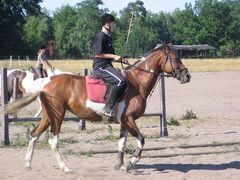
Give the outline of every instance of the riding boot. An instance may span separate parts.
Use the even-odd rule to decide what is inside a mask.
[[[37,80],[39,78],[43,78],[42,69],[42,68],[37,67],[36,70],[37,76],[38,74]]]
[[[108,98],[107,102],[104,108],[105,112],[105,115],[112,117],[113,115],[113,108],[117,100],[121,95],[122,93],[121,89],[123,88],[116,86],[114,87],[113,87]]]

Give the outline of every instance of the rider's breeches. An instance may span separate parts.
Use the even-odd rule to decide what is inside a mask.
[[[123,94],[127,87],[127,83],[126,79],[122,76],[121,72],[114,68],[110,66],[109,67],[101,68],[95,70],[96,74],[102,78],[105,82],[111,84],[110,89],[109,87],[110,93],[108,97],[106,107],[112,108],[120,96]]]

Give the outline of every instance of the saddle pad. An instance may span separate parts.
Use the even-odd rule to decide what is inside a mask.
[[[105,84],[103,80],[99,79],[95,79],[90,77],[91,76],[86,76],[86,80],[87,94],[88,97],[91,101],[101,103],[106,103],[106,100],[104,98],[107,89]]]

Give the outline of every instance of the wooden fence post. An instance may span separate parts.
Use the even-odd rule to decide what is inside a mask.
[[[7,103],[8,99],[8,95],[7,90],[8,92],[7,85],[7,68],[2,68],[1,75],[1,105],[2,103],[1,109],[2,107],[1,111],[2,127],[2,136],[1,145],[9,145],[9,125],[8,114],[5,113],[5,106]]]
[[[79,121],[79,131],[84,130],[86,130],[86,124],[85,120],[81,119]],[[83,69],[82,74],[82,76],[87,76],[88,72],[88,69]]]
[[[20,56],[18,56],[18,61],[19,69],[21,65]]]
[[[12,67],[12,55],[10,55],[9,62],[9,66]]]
[[[167,136],[168,136],[167,126],[166,115],[166,109],[165,92],[165,81],[164,74],[162,71],[160,79],[160,98],[161,96],[160,105],[161,110],[160,121],[160,137]]]

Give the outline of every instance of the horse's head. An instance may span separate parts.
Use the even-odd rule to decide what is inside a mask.
[[[187,83],[190,81],[191,77],[190,73],[189,73],[187,68],[186,68],[177,54],[175,50],[172,49],[172,45],[170,44],[165,44],[160,48],[161,50],[162,54],[160,57],[159,66],[161,70],[162,71],[172,75],[173,77],[178,79],[181,83]]]
[[[25,78],[26,74],[24,71],[16,69],[17,70],[13,70],[9,73],[8,78],[8,100],[9,102],[13,95],[14,83],[14,79],[17,78],[19,79],[18,83],[16,87],[16,98],[19,99],[17,98],[22,98],[25,91],[25,90],[22,86],[22,80]]]

